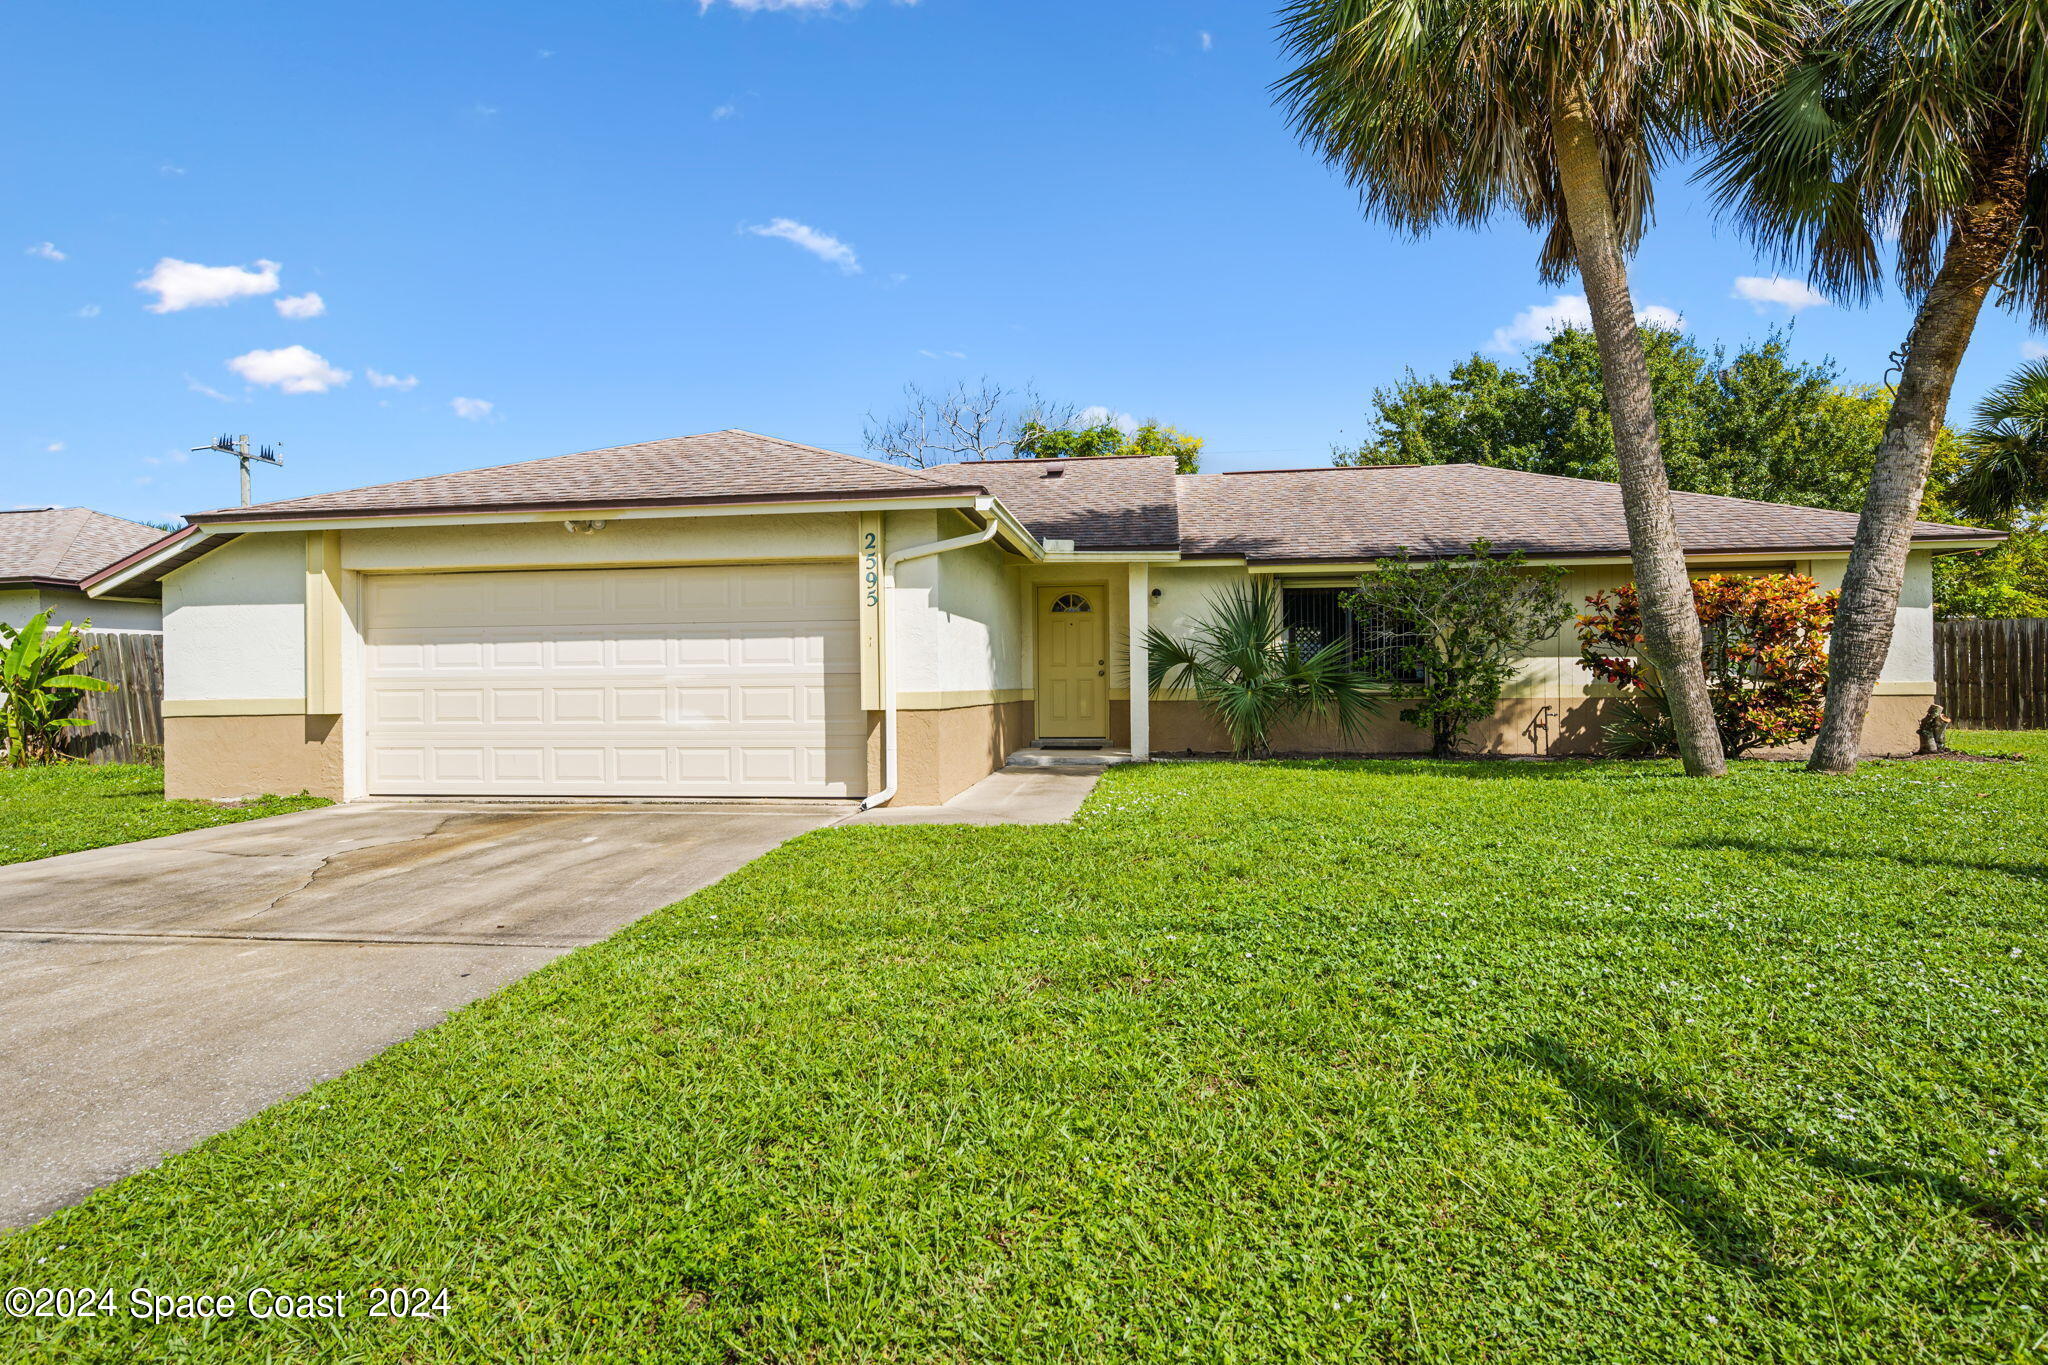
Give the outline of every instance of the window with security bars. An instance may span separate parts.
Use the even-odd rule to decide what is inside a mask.
[[[1351,589],[1338,587],[1288,587],[1282,591],[1283,622],[1291,640],[1304,654],[1314,654],[1334,640],[1347,640],[1351,658],[1363,666],[1369,677],[1388,682],[1419,681],[1422,674],[1404,660],[1404,651],[1418,638],[1406,621],[1390,613],[1370,610],[1361,616],[1345,604]]]

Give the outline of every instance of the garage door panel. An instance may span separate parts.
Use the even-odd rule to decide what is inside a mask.
[[[366,646],[370,787],[379,794],[476,794],[854,795],[866,789],[866,717],[860,706],[856,592],[851,564],[392,576],[370,580]]]

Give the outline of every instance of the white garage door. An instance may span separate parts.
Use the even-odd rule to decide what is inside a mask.
[[[865,716],[860,707],[856,587],[852,566],[831,564],[373,576],[367,580],[366,647],[368,787],[383,795],[849,796],[865,791]]]

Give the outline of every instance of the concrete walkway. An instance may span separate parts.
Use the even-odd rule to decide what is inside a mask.
[[[355,804],[0,867],[0,1228],[25,1224],[337,1074],[559,956],[705,886],[793,836],[843,818],[848,802],[777,806]]]
[[[1071,820],[1105,771],[1105,765],[1070,762],[1051,767],[1008,766],[994,773],[942,805],[929,807],[885,807],[860,813],[844,823],[853,824],[968,824],[977,825],[1066,823]]]

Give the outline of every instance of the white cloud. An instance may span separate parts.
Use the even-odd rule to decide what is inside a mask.
[[[758,236],[786,240],[823,261],[836,265],[845,274],[857,274],[862,272],[855,251],[849,244],[831,235],[787,217],[777,217],[766,224],[746,226],[743,231]]]
[[[964,352],[956,350],[937,350],[921,348],[917,354],[930,359],[950,359],[963,360],[967,358]]]
[[[1142,424],[1130,414],[1116,411],[1104,405],[1092,405],[1081,410],[1075,420],[1076,427],[1085,429],[1105,425],[1113,425],[1127,436],[1136,432]]]
[[[737,104],[729,102],[714,107],[709,115],[713,121],[725,121],[736,117],[738,113]]]
[[[96,303],[89,303],[76,310],[76,316],[86,319],[98,317],[101,313],[101,306]]]
[[[158,295],[157,302],[147,305],[149,311],[162,314],[200,306],[222,306],[237,298],[274,293],[278,287],[279,262],[258,259],[253,268],[233,266],[210,267],[167,257],[160,259],[150,274],[134,287]]]
[[[336,368],[316,353],[301,345],[269,350],[254,350],[226,361],[228,368],[252,384],[277,387],[285,394],[322,393],[349,382],[350,372]]]
[[[1488,348],[1497,351],[1513,351],[1532,344],[1540,344],[1565,329],[1590,330],[1592,325],[1590,308],[1584,296],[1559,294],[1548,304],[1533,305],[1517,314],[1511,323],[1494,331]],[[1638,323],[1666,328],[1678,328],[1684,319],[1677,311],[1661,305],[1651,305],[1636,311]]]
[[[66,253],[56,248],[51,241],[43,241],[26,248],[25,254],[54,262],[62,262],[68,258]]]
[[[1206,52],[1213,50],[1214,41],[1213,34],[1208,31],[1198,31],[1198,39],[1201,51]]]
[[[2032,341],[2023,341],[2020,347],[2021,354],[2024,359],[2031,360],[2048,359],[2048,346]]]
[[[241,400],[210,387],[187,373],[184,377],[188,390],[221,402],[234,403]]]
[[[47,453],[62,453],[66,448],[66,443],[62,441],[57,441],[48,444],[45,448]]]
[[[1735,279],[1731,297],[1748,300],[1759,314],[1766,313],[1768,305],[1780,305],[1795,314],[1809,307],[1826,306],[1831,301],[1804,282],[1780,276],[1766,277],[1742,276]]]
[[[365,367],[365,377],[373,387],[408,391],[416,387],[418,381],[415,376],[409,375],[401,377],[395,374],[381,372],[372,367]]]
[[[489,418],[493,413],[494,405],[491,401],[458,396],[452,399],[450,405],[456,416],[466,420],[479,421]]]
[[[544,60],[549,59],[556,55],[554,50],[546,49],[540,49],[537,53],[538,58]]]
[[[189,451],[168,448],[162,457],[142,456],[142,463],[151,466],[160,466],[166,464],[183,464],[189,462]]]
[[[179,177],[187,174],[186,168],[167,162],[158,166],[159,174],[168,177]]]
[[[295,320],[315,318],[323,315],[327,311],[324,301],[318,292],[309,292],[301,295],[282,297],[274,301],[277,312],[284,318]]]

